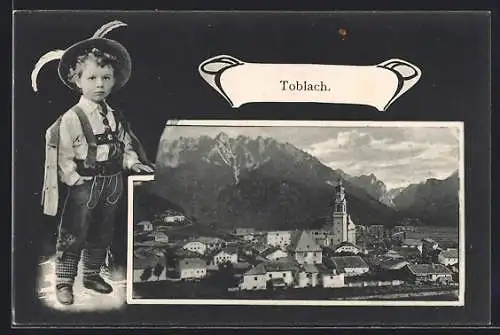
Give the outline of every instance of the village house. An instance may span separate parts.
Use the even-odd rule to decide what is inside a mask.
[[[452,272],[442,264],[410,264],[406,267],[408,272],[410,280],[417,284],[430,283],[448,284],[453,282],[452,276]]]
[[[178,266],[178,271],[181,279],[200,279],[205,277],[207,273],[207,265],[205,261],[199,258],[187,258],[179,260]]]
[[[229,262],[232,264],[237,264],[238,262],[238,252],[237,248],[233,247],[227,247],[218,251],[214,251],[212,257],[212,264],[217,265],[223,264]]]
[[[322,286],[325,288],[333,288],[344,287],[345,285],[345,277],[344,273],[338,273],[334,268],[333,271],[327,271],[326,269],[322,270],[320,266],[320,275]]]
[[[183,249],[193,252],[195,252],[202,255],[206,253],[207,249],[207,248],[206,244],[196,240],[192,241],[191,241],[183,245]]]
[[[147,232],[153,231],[153,226],[151,222],[149,221],[142,221],[138,223],[137,224],[137,225],[142,231]]]
[[[312,264],[304,264],[296,274],[295,276],[296,280],[295,288],[312,287],[320,286],[321,282],[320,271],[316,265]]]
[[[356,255],[362,252],[361,248],[347,241],[345,241],[341,243],[334,249],[334,253],[338,254],[347,253],[354,254]]]
[[[324,246],[322,247],[330,246],[331,242],[333,239],[333,233],[331,230],[325,229],[321,229],[319,230],[308,230],[306,231],[313,239],[318,246]]]
[[[260,255],[266,259],[271,261],[275,261],[279,259],[285,258],[288,256],[287,252],[283,251],[283,250],[276,247],[269,247],[263,251]]]
[[[291,243],[291,239],[292,231],[269,231],[266,235],[266,244],[270,246],[278,247],[279,248],[284,249]]]
[[[438,258],[439,263],[446,266],[450,266],[458,263],[459,259],[458,254],[458,249],[454,248],[450,248],[442,251],[439,253]]]
[[[207,237],[201,236],[197,238],[196,239],[196,240],[206,245],[207,251],[211,251],[223,248],[226,246],[226,242],[220,238],[216,237]]]
[[[383,260],[382,260],[379,265],[380,269],[393,271],[394,270],[400,270],[402,269],[409,264],[406,260],[402,259],[387,258]]]
[[[300,232],[294,232],[291,242],[287,249],[292,257],[300,264],[322,264],[322,249],[316,244],[311,236],[305,231]]]
[[[153,233],[155,242],[168,243],[169,239],[167,235],[163,232],[158,231]]]
[[[264,264],[260,263],[243,274],[243,278],[238,287],[242,290],[261,290],[266,289],[267,283],[266,270]]]
[[[331,257],[334,266],[338,273],[344,273],[346,277],[357,276],[367,273],[370,270],[368,264],[364,260],[364,259],[359,256],[341,256],[339,257]]]
[[[245,290],[257,290],[266,289],[270,281],[274,287],[287,286],[291,286],[294,282],[294,274],[298,269],[298,265],[288,261],[277,261],[273,262],[262,262],[245,273],[240,284],[240,289]]]

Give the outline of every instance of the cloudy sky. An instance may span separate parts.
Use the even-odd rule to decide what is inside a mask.
[[[182,126],[170,127],[164,132],[163,139],[172,140],[180,136],[189,137],[197,137],[201,135],[205,135],[213,137],[222,131],[232,137],[242,135],[254,138],[258,136],[271,137],[281,142],[288,142],[316,157],[326,165],[334,169],[340,169],[353,176],[372,173],[386,184],[388,189],[406,186],[412,183],[422,182],[429,178],[435,178],[442,179],[447,177],[459,168],[459,127],[447,125],[448,126],[417,126],[388,127],[374,126],[347,126],[297,127],[293,126],[279,127],[216,127]]]

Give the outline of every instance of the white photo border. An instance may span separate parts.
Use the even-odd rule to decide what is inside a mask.
[[[459,289],[458,300],[450,301],[406,301],[342,300],[269,300],[221,299],[153,299],[133,298],[133,231],[134,215],[133,211],[134,181],[154,181],[154,175],[140,175],[128,177],[128,195],[127,204],[128,208],[127,225],[127,263],[126,300],[127,304],[160,305],[238,305],[299,306],[404,306],[415,307],[419,306],[428,307],[453,306],[462,308],[465,304],[465,269],[465,184],[464,175],[465,171],[464,162],[464,122],[460,121],[323,121],[299,120],[186,120],[167,121],[166,126],[208,126],[241,127],[245,126],[264,127],[389,127],[457,127],[459,131],[459,229]]]

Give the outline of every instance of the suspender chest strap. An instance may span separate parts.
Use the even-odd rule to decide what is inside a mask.
[[[97,142],[90,123],[86,115],[80,107],[74,105],[73,109],[77,115],[79,119],[86,140],[88,145],[88,151],[87,156],[84,162],[84,168],[95,168],[96,159],[97,153]]]

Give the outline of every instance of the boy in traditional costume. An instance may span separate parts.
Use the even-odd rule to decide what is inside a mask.
[[[113,28],[125,25],[117,20],[99,29],[92,38],[81,41],[63,51],[59,50],[46,54],[35,67],[34,76],[43,64],[52,59],[59,59],[58,74],[65,85],[81,94],[78,103],[67,111],[46,131],[46,158],[43,200],[44,214],[56,215],[58,204],[58,182],[65,184],[68,190],[61,213],[56,248],[56,295],[59,302],[68,305],[73,303],[73,285],[81,256],[83,264],[83,287],[105,294],[112,292],[112,286],[101,277],[100,271],[112,240],[118,204],[123,192],[123,170],[150,173],[154,171],[139,141],[120,112],[110,107],[105,100],[109,94],[123,87],[131,76],[131,59],[127,50],[119,42],[101,37]]]

